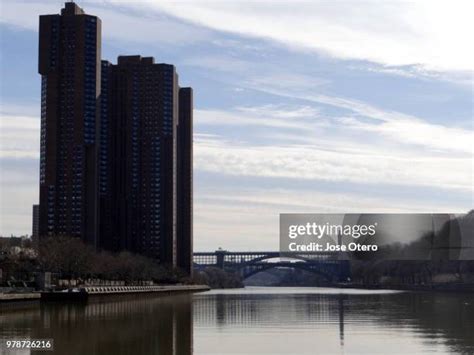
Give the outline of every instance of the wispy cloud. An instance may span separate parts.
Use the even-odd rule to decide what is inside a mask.
[[[304,121],[308,122],[312,126],[320,126],[324,125],[324,119],[316,108],[308,106],[291,107],[270,104],[260,106],[247,106],[237,107],[227,110],[209,109],[203,110],[199,109],[195,111],[198,118],[198,124],[203,125],[232,126],[247,126],[266,127],[297,130],[302,131],[309,129],[304,126]]]
[[[40,121],[38,118],[31,116],[20,116],[7,114],[0,112],[0,158],[39,158],[39,135]]]
[[[473,134],[472,125],[466,124],[466,113],[472,105],[465,93],[467,87],[453,86],[447,80],[472,84],[473,48],[469,36],[472,31],[471,2],[421,1],[417,2],[343,1],[284,2],[280,1],[235,2],[199,1],[83,1],[78,4],[103,19],[104,51],[127,53],[131,50],[175,63],[183,79],[196,89],[195,128],[195,220],[197,248],[267,248],[277,242],[278,212],[343,212],[354,211],[403,212],[464,211],[472,206]],[[1,207],[0,233],[30,233],[31,204],[37,201],[39,136],[39,97],[35,106],[3,106],[0,125]],[[59,13],[61,2],[8,0],[1,3],[0,22],[9,26],[10,42],[16,41],[15,29],[25,29],[31,43],[37,39],[38,14]],[[35,55],[11,44],[17,55],[36,61]],[[24,95],[11,101],[21,103],[30,99]],[[449,98],[438,103],[439,96]],[[415,105],[405,105],[413,98]],[[444,115],[447,106],[452,113]],[[220,243],[224,234],[228,241]],[[255,235],[261,238],[256,246]]]
[[[397,186],[430,186],[440,188],[452,188],[472,191],[472,178],[470,168],[471,158],[445,158],[422,156],[386,154],[380,152],[377,147],[373,147],[373,151],[353,152],[341,150],[337,151],[330,151],[310,146],[265,146],[232,143],[224,140],[206,139],[208,140],[196,140],[196,148],[195,163],[198,169],[215,173],[225,173],[231,175],[254,176],[273,178],[302,179],[330,181],[343,181],[351,183],[386,184]]]
[[[430,70],[423,66],[418,64],[416,65],[405,65],[401,66],[383,65],[372,63],[365,63],[361,64],[361,63],[349,65],[348,68],[354,70],[386,75],[403,77],[411,79],[422,79],[432,81],[445,81],[469,87],[472,86],[473,72],[455,71],[446,72]]]
[[[212,33],[208,29],[178,20],[174,17],[161,13],[146,11],[143,6],[133,9],[117,5],[112,6],[105,1],[85,1],[78,4],[85,8],[86,12],[100,17],[103,25],[103,37],[111,39],[136,43],[163,44],[178,46],[182,46],[203,41],[208,41],[213,38]],[[4,1],[1,6],[0,23],[24,29],[38,31],[38,15],[43,14],[59,14],[61,2],[25,1]]]
[[[313,103],[313,105],[267,105],[248,107],[238,107],[228,110],[197,110],[198,124],[241,126],[266,126],[276,128],[285,128],[301,131],[315,143],[331,141],[336,142],[341,148],[352,142],[357,142],[363,145],[368,142],[379,143],[378,151],[384,147],[384,142],[377,142],[377,138],[387,140],[400,145],[398,151],[405,146],[412,146],[421,154],[425,150],[424,154],[434,153],[446,156],[470,158],[473,154],[474,131],[472,129],[453,127],[431,123],[417,117],[394,111],[388,111],[359,101],[343,98],[321,95],[293,94],[270,89],[274,94],[287,95],[303,99]],[[325,111],[325,106],[335,107],[343,110],[336,113]],[[351,137],[353,131],[359,134]]]
[[[257,2],[246,2],[244,7],[240,2],[229,2],[187,1],[183,2],[157,1],[144,1],[152,8],[214,29],[265,38],[284,43],[290,46],[312,49],[336,58],[365,60],[392,66],[419,65],[434,70],[473,71],[474,50],[470,44],[470,35],[473,31],[471,16],[474,6],[470,0],[451,2],[433,0],[412,2],[400,1],[383,2],[377,1],[345,1],[329,2],[325,1]],[[124,3],[119,0],[114,3]]]
[[[232,250],[260,250],[269,249],[273,250],[278,248],[279,213],[358,213],[362,212],[369,213],[430,213],[437,212],[444,213],[448,211],[464,213],[464,210],[449,202],[442,202],[434,205],[425,199],[420,199],[415,196],[411,199],[392,197],[371,196],[367,193],[351,193],[333,192],[329,193],[324,191],[274,188],[240,188],[238,192],[230,187],[226,189],[204,189],[197,192],[194,212],[195,216],[195,250],[213,250],[220,246]]]
[[[305,98],[314,105],[268,105],[249,107],[239,107],[229,110],[197,110],[196,115],[197,128],[201,132],[211,131],[206,126],[217,127],[222,126],[247,127],[245,138],[239,135],[237,139],[229,135],[221,136],[196,136],[196,166],[202,170],[220,174],[323,181],[335,181],[351,183],[386,184],[396,186],[428,186],[441,189],[459,189],[472,193],[472,144],[474,134],[472,130],[433,124],[416,117],[392,111],[386,111],[359,101],[319,95]],[[337,114],[325,112],[325,105],[342,109],[342,113]]]

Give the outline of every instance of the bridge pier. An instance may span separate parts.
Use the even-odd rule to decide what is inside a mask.
[[[225,250],[219,249],[215,252],[216,258],[216,267],[222,269],[224,269],[225,263],[225,256],[227,252]]]

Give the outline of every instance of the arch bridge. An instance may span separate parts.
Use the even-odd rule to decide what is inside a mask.
[[[346,281],[350,276],[350,265],[348,260],[342,260],[339,253],[306,252],[304,253],[298,252],[261,251],[257,252],[232,252],[220,249],[213,252],[195,252],[193,256],[194,268],[197,270],[201,270],[207,267],[215,267],[226,271],[238,273],[244,279],[262,271],[273,268],[287,268],[300,269],[319,274],[327,280],[341,282]]]

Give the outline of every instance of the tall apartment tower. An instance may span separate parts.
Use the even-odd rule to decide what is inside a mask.
[[[188,274],[192,274],[192,147],[193,101],[191,88],[179,88],[177,74],[174,65],[155,63],[153,57],[120,56],[116,65],[101,59],[101,23],[97,17],[88,15],[73,2],[67,2],[59,15],[40,15],[39,72],[42,78],[39,236],[56,235],[76,236],[99,249],[114,251],[126,250],[151,257],[166,265],[183,269]]]
[[[155,63],[153,57],[129,56],[120,56],[116,65],[102,61],[101,136],[99,184],[101,245],[106,249],[117,250],[125,249],[152,257],[167,265],[181,268],[191,274],[192,229],[192,89],[179,89],[178,76],[173,65]]]
[[[68,1],[60,14],[40,16],[39,33],[39,72],[41,76],[41,133],[39,237],[50,235],[64,235],[81,237],[84,241],[97,246],[97,180],[98,129],[99,124],[97,104],[101,86],[101,22],[99,18],[85,14],[83,10],[74,3]]]

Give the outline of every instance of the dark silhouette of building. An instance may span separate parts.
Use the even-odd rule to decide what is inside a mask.
[[[177,231],[178,267],[186,271],[191,274],[193,266],[193,173],[193,93],[192,88],[180,88],[179,93],[179,111],[178,134],[178,180],[178,200]]]
[[[162,263],[177,266],[177,183],[178,175],[177,166],[178,121],[179,95],[178,78],[174,66],[166,64],[155,64],[153,58],[136,56],[119,56],[117,66],[103,60],[103,91],[101,111],[107,122],[100,133],[104,141],[101,157],[109,156],[108,161],[101,165],[100,183],[101,199],[105,205],[100,212],[106,216],[100,220],[103,225],[103,245],[113,249],[127,249],[159,259]],[[114,215],[108,215],[111,210],[110,205]]]
[[[32,207],[32,239],[35,243],[38,241],[39,231],[39,206],[38,204],[34,204]]]
[[[61,15],[40,16],[40,71],[43,81],[40,217],[40,235],[63,234],[78,236],[100,249],[115,251],[127,250],[157,259],[160,263],[179,267],[190,274],[192,270],[192,121],[193,101],[191,88],[179,88],[177,74],[174,65],[155,63],[153,57],[120,56],[116,65],[104,60],[100,62],[100,19],[86,15],[75,3],[67,3]]]
[[[98,145],[97,128],[99,123],[97,102],[100,92],[101,22],[97,17],[88,15],[74,3],[67,2],[59,15],[40,15],[39,34],[39,72],[42,78],[41,91],[41,143],[40,166],[40,208],[39,231],[40,237],[51,235],[67,235],[80,237],[85,241],[97,246],[97,149]]]

